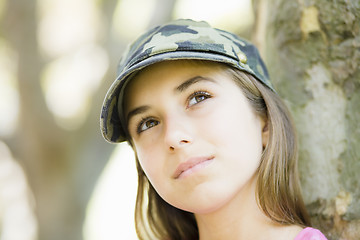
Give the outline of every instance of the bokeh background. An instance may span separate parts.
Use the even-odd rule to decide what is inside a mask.
[[[116,76],[116,69],[120,56],[127,45],[146,29],[172,19],[185,18],[207,21],[213,26],[231,31],[254,42],[259,48],[267,63],[276,88],[286,101],[292,111],[299,130],[300,152],[300,170],[305,199],[315,225],[326,233],[329,239],[360,239],[360,194],[358,173],[360,169],[360,135],[359,90],[360,32],[359,28],[360,4],[358,0],[327,1],[323,0],[92,0],[0,0],[0,240],[66,240],[136,239],[133,221],[133,213],[137,181],[133,154],[127,144],[109,145],[102,138],[99,128],[99,115],[102,102],[108,88]]]

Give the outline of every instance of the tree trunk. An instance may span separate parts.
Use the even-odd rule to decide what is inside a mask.
[[[61,128],[55,123],[52,115],[47,108],[40,83],[41,73],[47,62],[42,59],[39,53],[37,38],[37,2],[33,0],[29,1],[23,0],[8,0],[5,5],[5,13],[2,31],[6,38],[17,53],[18,60],[17,76],[21,110],[18,127],[16,135],[6,141],[15,157],[20,162],[24,169],[34,197],[36,215],[38,223],[38,239],[43,240],[47,239],[58,240],[66,239],[71,240],[77,240],[82,239],[82,226],[85,215],[85,210],[98,176],[99,176],[111,153],[113,146],[105,143],[99,132],[99,115],[101,103],[106,91],[105,87],[99,90],[98,95],[94,96],[95,102],[87,120],[83,127],[74,131],[67,131]]]
[[[358,175],[360,171],[360,71],[360,2],[356,0],[340,0],[336,1],[320,0],[255,0],[256,24],[254,39],[259,45],[268,65],[271,77],[278,92],[287,102],[293,114],[297,128],[300,147],[300,153],[299,164],[303,189],[303,194],[315,227],[320,228],[329,239],[355,240],[360,238],[360,179]]]

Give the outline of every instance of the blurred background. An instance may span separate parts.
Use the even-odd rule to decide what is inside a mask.
[[[181,18],[189,18],[208,21],[214,26],[249,35],[254,18],[250,0],[243,1],[231,0],[215,1],[165,0],[0,0],[0,17],[1,21],[0,40],[0,240],[71,239],[99,240],[104,239],[136,239],[134,231],[133,216],[137,180],[133,154],[126,144],[112,145],[103,141],[99,128],[99,117],[101,105],[107,89],[115,78],[117,64],[122,53],[127,44],[148,28],[172,19]]]
[[[133,154],[127,144],[110,145],[104,141],[99,130],[99,119],[101,104],[108,88],[116,76],[116,69],[120,56],[127,45],[146,29],[173,19],[188,18],[207,21],[213,26],[231,31],[256,43],[270,68],[270,72],[280,95],[285,98],[293,113],[299,129],[300,149],[300,169],[305,199],[315,225],[327,233],[330,239],[358,239],[360,226],[359,158],[360,130],[359,62],[360,56],[359,23],[360,1],[341,0],[330,3],[324,0],[95,0],[0,0],[0,240],[89,240],[136,239],[133,221],[133,216],[137,179]]]

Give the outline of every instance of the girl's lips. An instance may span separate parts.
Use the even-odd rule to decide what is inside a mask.
[[[204,162],[207,162],[215,158],[212,156],[208,157],[197,157],[191,158],[184,162],[179,164],[175,171],[173,175],[173,178],[176,179],[180,178],[183,174],[183,173],[187,172],[197,166],[200,167],[206,163]]]

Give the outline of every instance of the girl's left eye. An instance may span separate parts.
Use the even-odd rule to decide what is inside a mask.
[[[190,95],[188,102],[188,107],[190,107],[199,103],[209,98],[211,98],[211,96],[208,92],[202,91],[197,91],[199,92],[194,92],[194,93]]]

